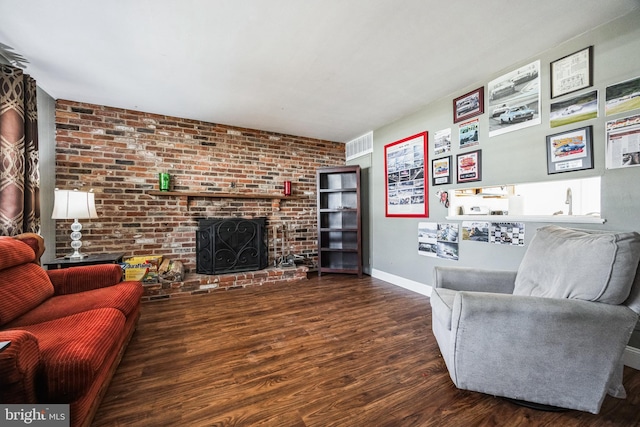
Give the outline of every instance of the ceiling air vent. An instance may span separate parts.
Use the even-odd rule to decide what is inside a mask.
[[[372,131],[350,141],[345,144],[346,158],[347,161],[361,156],[373,152],[373,133]]]

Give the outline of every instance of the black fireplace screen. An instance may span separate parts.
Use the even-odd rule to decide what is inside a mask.
[[[236,272],[261,270],[268,266],[268,254],[266,224],[266,218],[245,219],[241,218],[208,218],[199,220],[198,230],[196,237],[196,271],[200,274],[220,274]]]

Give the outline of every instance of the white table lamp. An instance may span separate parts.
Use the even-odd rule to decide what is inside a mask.
[[[84,192],[76,190],[62,190],[56,189],[55,192],[54,206],[52,215],[52,219],[74,219],[71,229],[71,246],[75,252],[65,257],[71,259],[81,259],[87,256],[79,252],[82,245],[81,239],[82,235],[80,231],[83,228],[77,219],[98,218],[95,206],[95,196],[93,192]]]

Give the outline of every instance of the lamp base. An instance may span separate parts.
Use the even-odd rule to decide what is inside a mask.
[[[84,259],[84,258],[88,257],[88,255],[81,253],[77,250],[76,251],[72,253],[65,256],[64,257],[65,259],[76,260]]]
[[[74,251],[72,254],[65,256],[65,259],[80,260],[88,256],[80,253],[80,249],[82,246],[81,238],[83,234],[79,231],[83,228],[76,218],[71,226],[72,233],[70,234],[71,240],[71,246]]]

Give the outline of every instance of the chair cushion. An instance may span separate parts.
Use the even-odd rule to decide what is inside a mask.
[[[31,263],[27,263],[0,270],[0,325],[3,325],[31,310],[53,295],[54,291],[53,287],[45,271],[38,265]],[[34,254],[30,247],[23,243],[18,243],[22,246],[30,253],[30,256],[33,260]]]
[[[35,254],[33,249],[27,244],[20,240],[5,236],[0,238],[0,270],[27,263],[33,262],[35,259]]]
[[[24,237],[26,238],[21,238],[20,241],[24,243],[31,248],[34,252],[34,255],[36,258],[40,249],[39,245],[39,241],[36,238],[32,237]]]
[[[457,291],[444,288],[433,288],[430,299],[432,310],[432,314],[437,317],[437,318],[447,330],[451,330],[452,312],[453,302]]]
[[[555,298],[570,298],[618,305],[623,303],[629,295],[640,259],[640,234],[633,232],[620,233],[570,229],[557,226],[547,226],[539,229],[533,238],[521,263],[516,276],[514,294]]]
[[[138,307],[143,291],[141,283],[131,281],[119,283],[110,286],[77,293],[53,296],[32,310],[17,318],[5,326],[12,328],[36,324],[99,308],[115,308],[119,310],[127,317]]]
[[[51,321],[20,328],[29,332],[37,338],[41,355],[43,380],[46,385],[46,402],[69,403],[82,396],[91,385],[98,372],[102,368],[105,361],[121,340],[126,319],[120,311],[112,308],[104,308],[88,311]]]

